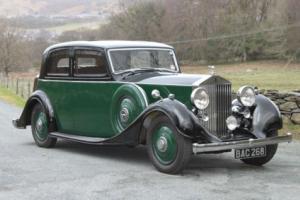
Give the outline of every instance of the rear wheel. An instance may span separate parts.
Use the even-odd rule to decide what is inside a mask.
[[[192,153],[192,145],[190,140],[184,137],[179,133],[174,125],[170,121],[168,117],[164,116],[159,116],[153,121],[148,130],[147,135],[147,148],[150,159],[155,167],[160,171],[165,173],[174,174],[180,173],[188,163],[191,157]]]
[[[251,165],[260,166],[265,164],[271,160],[275,154],[277,150],[278,144],[273,144],[275,145],[267,145],[266,148],[266,156],[264,157],[253,158],[245,159],[240,159],[245,163]],[[278,131],[276,130],[277,131],[273,131],[268,134],[268,137],[271,137],[278,136]]]
[[[32,134],[36,144],[41,147],[49,148],[55,146],[57,139],[55,138],[50,138],[49,135],[48,128],[49,122],[48,117],[43,106],[39,104],[36,104],[33,109],[31,117],[31,124]]]

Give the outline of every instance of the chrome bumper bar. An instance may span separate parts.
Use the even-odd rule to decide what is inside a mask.
[[[227,150],[236,149],[241,149],[245,148],[262,146],[267,145],[276,144],[286,142],[291,142],[292,140],[292,133],[288,133],[284,136],[280,136],[272,137],[261,139],[253,139],[237,141],[225,142],[215,143],[201,144],[197,143],[193,143],[193,152],[194,154],[207,152],[211,152]]]

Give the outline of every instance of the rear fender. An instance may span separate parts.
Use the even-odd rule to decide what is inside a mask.
[[[13,125],[18,128],[22,128],[25,129],[27,125],[31,125],[31,114],[33,109],[36,104],[41,104],[44,108],[47,115],[49,119],[50,124],[49,125],[49,131],[54,131],[55,129],[55,122],[54,111],[50,101],[46,93],[40,90],[36,90],[36,91],[32,93],[32,94],[27,101],[24,108],[22,113],[19,119],[13,120]]]

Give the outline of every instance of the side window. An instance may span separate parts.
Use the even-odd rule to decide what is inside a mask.
[[[107,76],[106,59],[104,53],[103,53],[99,51],[87,50],[76,50],[75,53],[75,63],[74,76],[90,76],[94,77],[95,76],[99,76],[104,77],[102,76]]]
[[[46,64],[47,70],[46,72],[48,76],[68,76],[69,74],[69,66],[70,61],[69,56],[69,51],[67,50],[60,50],[51,53],[47,61],[47,66]]]

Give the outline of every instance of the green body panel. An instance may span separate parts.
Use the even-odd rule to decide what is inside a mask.
[[[162,85],[146,84],[142,84],[136,83],[146,92],[149,102],[149,104],[153,103],[157,101],[157,99],[154,99],[151,95],[152,90],[155,89],[159,90],[161,95],[163,98],[167,98],[169,94],[174,94],[176,99],[184,104],[190,109],[192,108],[192,104],[191,103],[190,98],[192,91],[192,86],[185,86],[179,85],[181,86],[169,85]]]
[[[112,105],[112,99],[117,89],[122,85],[127,83],[123,82],[109,81],[82,81],[60,80],[49,80],[39,79],[37,85],[37,89],[45,92],[48,96],[54,110],[58,131],[63,133],[67,133],[85,136],[94,137],[109,138],[118,134],[112,126],[110,113],[111,113],[112,106],[118,106],[116,105]],[[190,95],[192,91],[192,86],[186,86],[144,84],[135,83],[138,85],[146,92],[149,104],[153,103],[158,100],[152,98],[151,93],[153,89],[158,89],[160,92],[162,97],[166,98],[170,93],[175,94],[175,98],[186,105],[190,109],[192,106],[190,100]]]

